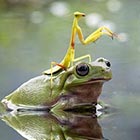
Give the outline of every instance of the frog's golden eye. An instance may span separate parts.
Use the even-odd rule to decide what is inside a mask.
[[[87,64],[83,63],[79,64],[76,66],[76,71],[79,76],[86,76],[89,72],[89,66]]]

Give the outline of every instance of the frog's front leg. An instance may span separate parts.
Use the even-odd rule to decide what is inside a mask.
[[[76,26],[78,35],[80,41],[81,41],[82,44],[86,45],[92,42],[94,42],[98,40],[101,36],[105,34],[106,35],[107,35],[113,39],[113,37],[114,37],[118,38],[117,34],[113,33],[109,28],[103,26],[99,28],[94,32],[89,35],[86,39],[84,39],[82,31],[79,25],[77,23],[77,28]]]

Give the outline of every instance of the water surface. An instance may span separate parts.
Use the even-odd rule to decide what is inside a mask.
[[[110,60],[112,64],[113,78],[112,80],[104,85],[103,91],[100,100],[102,100],[106,103],[119,108],[119,112],[99,118],[98,121],[102,129],[102,132],[105,138],[112,140],[125,140],[123,139],[132,140],[136,140],[140,139],[139,133],[140,127],[140,111],[139,107],[140,103],[140,90],[139,86],[140,80],[140,67],[139,63],[140,57],[140,48],[139,46],[140,42],[139,38],[140,28],[140,23],[139,16],[140,10],[139,8],[140,2],[137,0],[132,1],[128,0],[118,1],[120,0],[99,0],[101,1],[94,0],[89,2],[82,0],[83,1],[77,0],[76,2],[70,1],[34,1],[36,2],[31,1],[26,3],[18,1],[7,0],[7,2],[0,2],[0,77],[0,99],[3,98],[23,83],[31,78],[41,74],[42,72],[50,67],[50,62],[55,60],[60,61],[65,53],[69,43],[71,27],[73,17],[72,13],[78,10],[86,13],[87,17],[79,22],[82,28],[85,36],[86,36],[100,26],[103,25],[109,26],[112,30],[122,35],[122,39],[121,41],[114,39],[113,41],[105,35],[95,43],[91,44],[84,48],[77,39],[76,44],[76,57],[86,54],[90,54],[92,56],[93,60],[98,57],[104,57]],[[8,140],[14,139],[15,140],[23,139],[20,135],[4,123],[5,122],[0,121],[0,133],[1,139]],[[93,21],[90,20],[94,17]]]

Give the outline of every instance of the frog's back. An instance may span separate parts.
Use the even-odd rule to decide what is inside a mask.
[[[9,95],[5,97],[2,101],[4,103],[8,106],[9,103],[10,108],[12,105],[13,104],[17,106],[23,106],[21,105],[27,106],[25,105],[30,106],[37,106],[42,104],[46,102],[50,91],[50,77],[46,75],[42,75],[31,79],[23,84],[13,92]]]

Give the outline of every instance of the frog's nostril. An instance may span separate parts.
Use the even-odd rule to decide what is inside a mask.
[[[105,61],[106,65],[109,67],[111,67],[111,63],[109,61]]]

